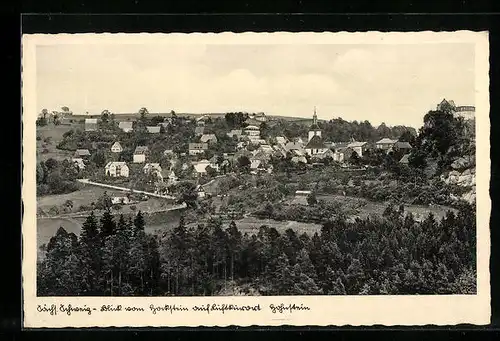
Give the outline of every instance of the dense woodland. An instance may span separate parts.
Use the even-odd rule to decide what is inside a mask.
[[[45,258],[39,265],[37,289],[40,296],[93,295],[143,296],[147,295],[222,295],[229,287],[241,294],[264,295],[451,294],[474,294],[476,290],[475,207],[465,207],[456,215],[450,211],[439,223],[431,214],[419,224],[401,207],[388,206],[383,216],[348,222],[341,217],[324,222],[320,233],[297,235],[291,228],[280,234],[276,229],[261,225],[258,234],[242,234],[233,221],[226,227],[218,220],[211,220],[194,228],[185,225],[183,218],[174,230],[159,237],[144,233],[145,221],[140,211],[133,221],[120,217],[116,223],[109,211],[99,219],[92,214],[86,219],[79,237],[60,228],[47,246]]]

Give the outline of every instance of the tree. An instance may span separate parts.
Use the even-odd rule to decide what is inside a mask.
[[[318,202],[316,196],[317,195],[313,192],[311,192],[307,197],[307,202],[309,206],[313,206],[317,204]]]
[[[198,196],[196,189],[196,185],[191,182],[186,181],[180,183],[176,186],[176,190],[178,193],[178,197],[180,202],[184,202],[190,207],[196,207],[196,203]]]
[[[108,123],[110,118],[110,114],[109,110],[106,109],[102,111],[101,116],[101,122],[105,124],[107,124]]]
[[[93,212],[86,218],[86,219],[82,226],[82,230],[80,234],[80,248],[79,252],[82,264],[82,268],[80,270],[85,281],[85,289],[83,290],[83,294],[92,295],[98,295],[99,291],[99,285],[98,280],[101,269],[101,240],[97,220]]]
[[[143,108],[139,109],[139,113],[141,121],[145,121],[145,118],[148,113],[149,113],[147,109],[148,108],[142,107]]]
[[[244,155],[238,158],[238,168],[244,171],[248,172],[250,168],[251,162],[249,158],[246,156]]]
[[[116,232],[116,225],[114,221],[113,217],[109,208],[107,208],[101,218],[100,223],[101,223],[100,230],[101,239],[103,240],[107,237],[115,234]]]
[[[135,217],[134,220],[135,233],[137,233],[140,231],[144,231],[145,223],[143,215],[141,211],[139,209],[139,211]]]

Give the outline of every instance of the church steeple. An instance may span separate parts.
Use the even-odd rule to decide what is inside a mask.
[[[317,118],[316,107],[314,107],[313,120],[313,121],[308,134],[308,140],[310,141],[314,136],[318,136],[321,137],[321,131],[319,127],[317,122]]]

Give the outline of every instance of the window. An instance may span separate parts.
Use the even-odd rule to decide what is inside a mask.
[[[116,176],[121,176],[121,166],[117,165],[116,168]]]

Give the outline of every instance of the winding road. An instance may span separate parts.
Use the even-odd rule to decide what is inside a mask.
[[[78,182],[85,184],[112,189],[126,192],[137,193],[146,195],[159,198],[166,199],[175,200],[176,198],[177,197],[166,195],[162,195],[150,192],[143,191],[131,189],[129,188],[116,186],[102,183],[94,182],[87,179],[77,179]]]

